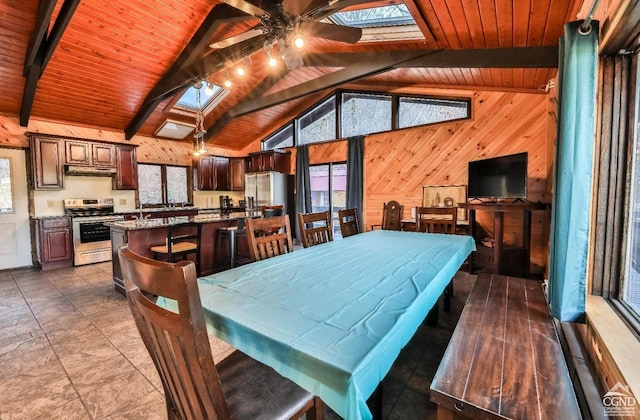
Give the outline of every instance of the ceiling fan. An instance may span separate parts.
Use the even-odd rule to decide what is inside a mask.
[[[260,24],[245,32],[211,44],[210,48],[221,49],[254,38],[257,43],[262,43],[270,48],[271,44],[278,43],[286,65],[289,70],[303,65],[299,52],[289,47],[293,36],[310,36],[348,43],[357,43],[362,35],[362,29],[334,24],[326,23],[318,21],[334,11],[338,10],[350,3],[361,3],[361,0],[356,2],[345,0],[341,1],[315,0],[259,0],[251,2],[247,0],[223,0],[223,2],[249,15],[255,16],[260,20]],[[344,1],[345,5],[341,5]]]

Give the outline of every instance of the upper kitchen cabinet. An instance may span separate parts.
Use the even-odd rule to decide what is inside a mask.
[[[230,190],[229,179],[230,158],[218,156],[200,156],[194,163],[194,189],[202,191],[226,191]]]
[[[118,145],[115,148],[115,161],[117,169],[116,175],[113,181],[113,189],[118,190],[136,190],[138,187],[137,180],[138,182],[136,146]]]
[[[116,160],[116,150],[117,146],[112,144],[92,143],[92,165],[100,167],[117,167]]]
[[[41,136],[31,135],[30,140],[30,145],[34,188],[45,190],[62,190],[64,187],[64,167],[65,145],[63,139]]]
[[[245,185],[245,158],[229,158],[229,189],[232,191],[244,191]]]
[[[272,151],[268,151],[251,154],[247,157],[246,173],[257,172],[274,171],[284,173],[290,173],[290,152],[274,150]]]

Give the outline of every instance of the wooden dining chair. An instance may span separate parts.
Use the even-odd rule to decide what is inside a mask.
[[[384,204],[383,209],[382,224],[371,225],[372,229],[379,227],[385,230],[393,230],[398,231],[402,229],[402,218],[404,207],[396,201],[392,200]]]
[[[200,275],[200,267],[201,233],[202,223],[189,222],[167,226],[167,232],[166,243],[163,245],[152,246],[150,250],[154,259],[170,262],[175,262],[187,259],[188,255],[194,254],[197,274]]]
[[[306,413],[306,419],[322,419],[324,409],[322,401],[265,365],[238,351],[216,364],[212,356],[199,294],[194,262],[182,261],[175,264],[145,258],[131,251],[126,245],[122,245],[118,250],[129,305],[139,332],[160,376],[163,385],[169,419],[274,419],[279,418],[297,419]],[[172,312],[156,304],[149,296],[161,296],[174,300],[178,307],[178,313]]]
[[[339,220],[342,237],[345,238],[357,234],[361,233],[357,209],[352,207],[351,209],[343,209],[338,211]]]
[[[333,241],[333,237],[331,221],[331,215],[329,211],[323,212],[298,214],[298,218],[302,242],[304,248],[306,248],[328,242]]]
[[[421,232],[455,234],[456,232],[457,218],[457,207],[415,207],[416,225],[416,231]]]
[[[457,225],[457,207],[415,207],[416,225],[416,231],[421,232],[455,234]],[[447,286],[443,294],[444,310],[450,312],[450,298],[454,295],[453,280]]]
[[[294,251],[291,233],[290,223],[288,214],[274,217],[251,219],[246,219],[246,228],[250,254],[252,261],[257,261]]]

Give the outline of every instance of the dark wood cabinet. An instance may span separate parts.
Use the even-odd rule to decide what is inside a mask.
[[[472,254],[470,271],[479,268],[495,274],[530,277],[530,251],[531,229],[531,212],[535,210],[544,210],[549,206],[545,203],[458,203],[459,207],[469,209],[469,225],[470,233],[476,240],[477,250]],[[522,224],[522,245],[503,244],[504,222],[504,214],[508,212],[519,212],[523,213]],[[493,213],[494,228],[493,237],[493,247],[484,246],[477,234],[476,217],[476,211],[487,211]]]
[[[34,188],[45,190],[60,190],[64,188],[64,143],[61,139],[55,138],[35,136],[31,136],[30,143]]]
[[[92,165],[99,167],[117,167],[116,160],[116,146],[111,144],[92,143]]]
[[[136,190],[138,186],[137,163],[136,146],[119,145],[115,147],[115,157],[117,172],[113,182],[113,188],[117,190]]]
[[[41,264],[42,270],[71,266],[73,263],[73,251],[71,221],[69,217],[57,217],[53,218],[45,218],[36,220],[36,225],[38,244],[37,254],[39,263]]]
[[[92,152],[91,143],[86,141],[69,140],[65,140],[65,164],[70,165],[84,165],[88,166],[92,165]]]
[[[231,158],[229,161],[229,189],[232,191],[243,191],[245,187],[245,158]]]
[[[277,151],[270,151],[255,153],[248,156],[246,160],[246,173],[258,172],[273,171],[284,173],[290,173],[290,159],[291,153],[284,151]]]
[[[194,189],[202,191],[230,191],[230,161],[228,157],[214,156],[200,156],[194,163]]]

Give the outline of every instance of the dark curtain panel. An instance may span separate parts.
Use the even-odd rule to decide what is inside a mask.
[[[584,322],[585,310],[587,262],[590,221],[590,210],[594,146],[598,57],[598,23],[593,21],[587,34],[580,30],[581,21],[568,23],[564,27],[564,35],[560,38],[558,78],[558,130],[552,210],[549,293],[549,303],[552,315],[561,321]]]
[[[311,197],[310,186],[309,163],[309,154],[307,145],[297,146],[296,161],[296,195],[295,199],[296,203],[296,211],[291,213],[291,224],[293,225],[297,240],[301,242],[300,230],[297,221],[297,213],[308,213],[311,209]]]
[[[364,170],[363,166],[364,158],[364,136],[356,136],[347,139],[348,144],[347,159],[347,180],[346,203],[346,208],[356,208],[359,216],[362,217],[363,201],[363,184]]]
[[[596,170],[598,185],[595,221],[593,279],[592,294],[618,299],[619,287],[621,250],[623,246],[625,210],[628,206],[626,190],[630,181],[628,170],[633,152],[628,150],[631,146],[628,123],[634,120],[629,117],[631,109],[635,104],[633,95],[630,65],[632,57],[619,55],[614,57],[603,58],[602,74],[601,121],[600,131],[599,162]]]

